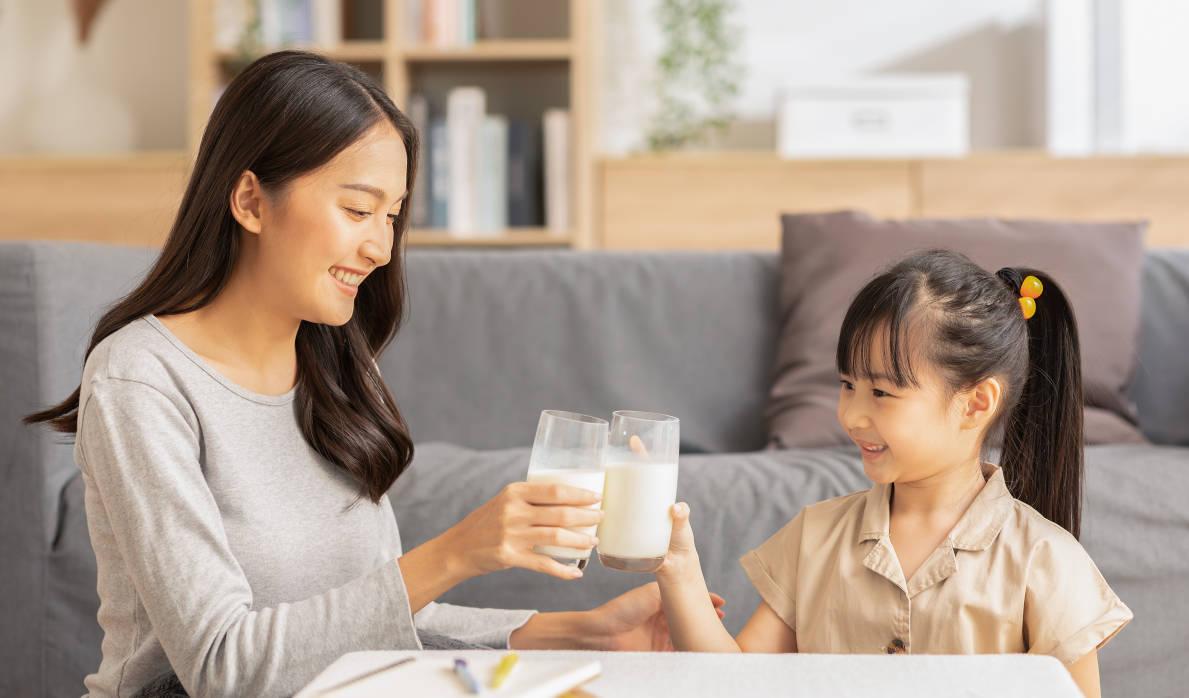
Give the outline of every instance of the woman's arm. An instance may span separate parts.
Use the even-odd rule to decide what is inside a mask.
[[[440,539],[435,538],[406,552],[396,560],[404,581],[412,612],[416,613],[455,586],[474,575],[469,573],[458,559],[448,553]]]

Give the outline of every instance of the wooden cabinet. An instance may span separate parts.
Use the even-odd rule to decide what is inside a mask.
[[[852,208],[887,217],[1019,217],[1092,221],[1149,220],[1149,246],[1189,245],[1189,157],[1127,157],[1053,158],[1040,153],[987,153],[959,159],[840,161],[786,161],[769,154],[687,154],[600,160],[596,169],[596,243],[607,249],[779,249],[780,240],[779,214]]]

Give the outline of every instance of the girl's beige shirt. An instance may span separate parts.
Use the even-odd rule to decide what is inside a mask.
[[[926,654],[1035,653],[1052,655],[1067,665],[1104,645],[1134,616],[1111,589],[1081,544],[1068,532],[1011,495],[998,466],[985,465],[986,484],[946,539],[907,581],[904,577],[889,535],[889,484],[811,505],[758,548],[746,554],[740,562],[765,602],[796,632],[798,651],[817,653],[909,653]]]

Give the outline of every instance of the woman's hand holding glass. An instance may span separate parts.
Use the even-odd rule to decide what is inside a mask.
[[[514,567],[545,573],[562,579],[576,579],[583,575],[577,567],[560,563],[548,555],[533,551],[538,546],[590,549],[597,544],[596,537],[570,529],[597,526],[604,516],[600,510],[587,508],[600,503],[601,495],[593,491],[556,483],[517,482],[507,485],[498,495],[481,506],[441,536],[447,559],[460,567],[460,576],[471,577]]]

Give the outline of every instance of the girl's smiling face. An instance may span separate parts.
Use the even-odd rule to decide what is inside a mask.
[[[892,373],[882,350],[869,352],[864,370],[861,375],[840,374],[840,392],[837,416],[841,425],[862,451],[865,474],[875,483],[910,482],[926,479],[979,456],[983,432],[988,420],[986,410],[995,406],[986,404],[989,387],[998,393],[998,381],[992,386],[982,384],[956,394],[948,388],[942,376],[919,354],[912,356],[912,374],[917,384],[898,385],[889,377]],[[873,335],[873,347],[887,346],[885,332]]]

